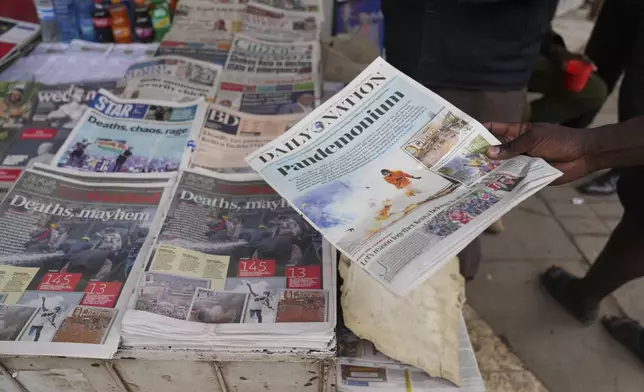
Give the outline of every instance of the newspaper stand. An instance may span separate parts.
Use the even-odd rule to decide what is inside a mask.
[[[300,351],[280,352],[272,351],[250,352],[228,352],[178,349],[171,347],[149,349],[121,347],[113,360],[103,360],[57,357],[0,357],[0,390],[6,392],[135,392],[151,392],[200,391],[223,392],[305,391],[328,392],[335,390],[335,367],[333,351]]]

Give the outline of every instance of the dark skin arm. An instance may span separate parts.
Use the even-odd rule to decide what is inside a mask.
[[[484,123],[487,128],[505,144],[489,148],[487,154],[491,159],[508,159],[521,154],[542,158],[565,174],[552,184],[561,184],[573,181],[593,172],[603,169],[644,165],[644,116],[639,116],[628,121],[590,129],[576,129],[554,124],[536,123]]]

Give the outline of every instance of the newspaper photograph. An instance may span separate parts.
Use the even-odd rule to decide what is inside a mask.
[[[234,4],[237,2],[221,2],[205,0],[183,0],[178,3],[173,19],[172,25],[169,32],[164,36],[164,40],[172,41],[202,43],[215,43],[222,40],[230,40],[234,34],[241,31],[244,17],[245,4]]]
[[[381,59],[377,59],[343,90],[282,135],[246,158],[251,167],[255,170],[336,247],[396,294],[405,295],[456,254],[473,238],[504,213],[562,174],[541,160],[521,157],[505,162],[493,162],[484,154],[488,146],[500,144],[498,140],[476,121],[435,94],[401,73]],[[482,181],[502,173],[521,179],[511,193],[486,187]]]
[[[148,275],[138,295],[135,308],[172,318],[207,323],[225,323],[268,324],[277,322],[278,308],[283,291],[289,289],[298,292],[309,290],[327,292],[330,282],[324,282],[322,267],[322,238],[289,205],[256,175],[224,175],[202,170],[187,170],[181,172],[150,259]],[[315,318],[302,309],[303,316],[297,316],[297,310],[288,310],[281,318],[303,322]],[[215,314],[229,312],[229,317]],[[208,321],[211,316],[217,321]]]
[[[90,105],[52,161],[58,167],[90,172],[113,173],[149,173],[177,171],[183,164],[187,166],[191,149],[188,145],[198,135],[206,108],[204,99],[183,103],[147,100],[130,100],[117,97],[102,89]]]
[[[191,157],[190,167],[200,167],[219,172],[242,173],[248,173],[253,171],[248,166],[244,159],[248,154],[279,136],[296,123],[304,116],[297,114],[270,116],[261,116],[244,113],[216,104],[211,104],[208,109],[204,123],[197,139],[196,148]]]
[[[284,42],[307,41],[319,40],[322,21],[322,14],[319,12],[313,12],[293,11],[274,7],[257,2],[251,1],[245,9],[242,30],[244,34],[270,41]]]
[[[14,339],[21,344],[0,347],[4,353],[27,354],[37,349],[39,354],[87,356],[109,357],[115,352],[118,342],[118,330],[107,346],[88,348],[77,347],[74,343],[88,343],[101,344],[107,335],[115,310],[124,307],[143,266],[149,243],[148,232],[156,232],[161,213],[159,206],[165,201],[164,192],[169,185],[165,182],[130,184],[83,182],[27,168],[0,205],[0,290],[4,304],[24,306],[36,310],[25,324],[22,333]],[[73,345],[48,345],[49,342],[65,342]],[[88,330],[83,332],[83,325],[89,325]]]
[[[153,99],[180,102],[191,101],[203,97],[210,100],[214,99],[222,69],[220,65],[186,58],[178,56],[164,56],[141,61],[130,66],[124,76],[119,82],[116,89],[116,94],[126,99]]]
[[[36,102],[38,89],[37,84],[31,79],[26,81],[10,82],[0,82],[0,128],[19,128],[31,119],[33,108]]]
[[[318,41],[290,43],[272,43],[237,34],[234,39],[224,70],[216,99],[216,103],[242,112],[263,115],[294,114],[305,114],[313,111],[320,89],[318,78],[318,61],[320,50]]]

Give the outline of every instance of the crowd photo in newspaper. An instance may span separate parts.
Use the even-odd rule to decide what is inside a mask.
[[[247,157],[248,164],[254,169],[335,246],[398,295],[404,295],[419,285],[501,215],[562,174],[541,160],[521,156],[505,162],[491,160],[486,155],[487,148],[500,142],[475,120],[379,58],[368,67],[348,86],[279,137]]]

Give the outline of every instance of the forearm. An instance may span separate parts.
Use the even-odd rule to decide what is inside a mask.
[[[600,127],[589,131],[588,144],[586,150],[589,163],[593,170],[600,170],[610,168],[634,166],[644,165],[644,116],[639,116],[628,121],[621,123]]]

